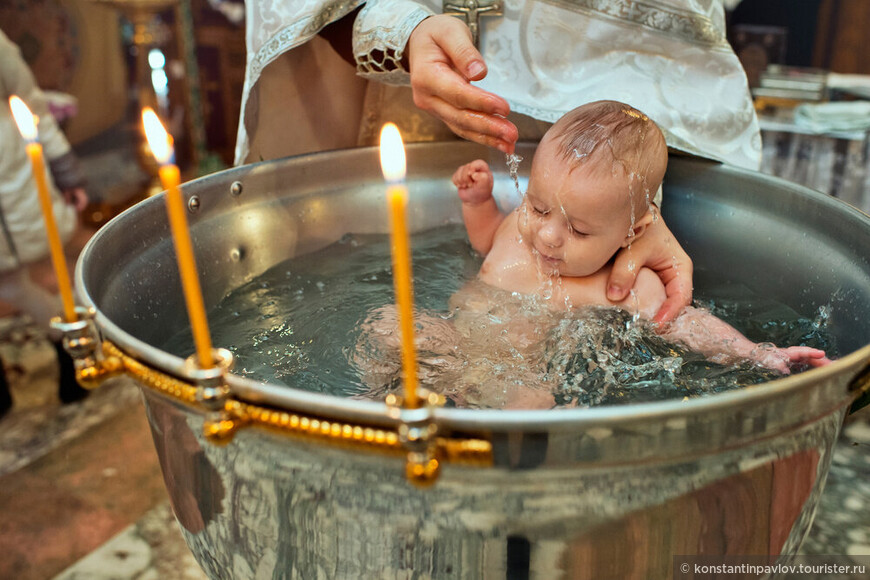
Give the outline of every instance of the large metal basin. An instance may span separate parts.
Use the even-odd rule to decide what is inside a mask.
[[[438,409],[434,415],[441,434],[460,433],[492,441],[492,466],[474,467],[446,464],[435,486],[421,490],[405,481],[404,458],[253,427],[241,430],[229,444],[217,447],[202,436],[204,412],[143,386],[148,415],[173,507],[192,551],[211,578],[671,578],[673,554],[793,554],[809,529],[845,413],[866,386],[858,377],[870,362],[870,218],[844,203],[781,180],[704,161],[673,158],[666,178],[664,212],[668,224],[699,266],[709,266],[806,314],[832,303],[830,327],[843,356],[833,365],[750,388],[693,400],[553,411],[497,411]],[[215,305],[227,292],[286,258],[321,248],[349,232],[387,232],[387,221],[376,149],[359,149],[311,155],[235,168],[184,185],[184,195],[200,199],[190,219],[207,305]],[[96,309],[96,321],[104,337],[141,362],[175,377],[189,377],[182,360],[157,348],[187,323],[162,196],[135,206],[100,230],[83,252],[76,273],[79,301]],[[490,158],[493,168],[505,167],[502,157],[472,144],[418,144],[408,147],[412,230],[461,219],[450,178],[455,167],[476,157]],[[245,402],[340,421],[395,428],[398,420],[382,404],[330,397],[229,376],[233,396]],[[530,159],[532,145],[519,151]]]

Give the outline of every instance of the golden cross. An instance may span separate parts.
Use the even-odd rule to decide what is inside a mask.
[[[460,18],[464,20],[470,29],[475,47],[479,46],[479,35],[480,25],[479,20],[481,16],[498,16],[503,14],[501,0],[443,0],[443,5],[442,10],[444,14],[452,15]]]

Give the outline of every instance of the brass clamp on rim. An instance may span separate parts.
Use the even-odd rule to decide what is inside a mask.
[[[352,445],[384,453],[404,453],[407,459],[406,476],[411,483],[420,487],[429,486],[437,480],[442,462],[471,467],[491,467],[493,462],[491,441],[478,436],[448,434],[438,428],[434,411],[443,404],[443,398],[437,394],[421,393],[425,406],[418,409],[404,409],[400,397],[387,396],[388,413],[397,425],[394,429],[360,423],[348,423],[289,410],[249,403],[235,398],[225,379],[233,361],[232,354],[223,349],[212,350],[212,355],[217,367],[207,370],[201,370],[195,357],[186,360],[183,379],[150,367],[106,341],[101,345],[103,351],[119,362],[121,370],[137,380],[143,387],[153,390],[178,402],[206,412],[203,430],[208,442],[220,445],[229,443],[237,430],[247,426],[257,426],[332,443]]]
[[[234,360],[232,353],[226,349],[221,348],[210,350],[215,365],[209,369],[203,369],[200,365],[196,354],[189,356],[184,363],[184,373],[195,385],[195,400],[206,409],[207,413],[203,426],[203,434],[212,444],[224,445],[230,442],[238,428],[245,423],[240,417],[229,411],[229,405],[231,392],[226,380],[226,375],[233,366]]]
[[[124,368],[122,360],[114,356],[106,356],[101,346],[102,342],[94,321],[95,313],[93,309],[76,306],[75,311],[79,319],[72,322],[65,321],[59,316],[53,317],[50,322],[51,327],[61,332],[64,349],[68,352],[73,359],[76,372],[76,380],[85,389],[92,390],[99,386],[106,380],[123,372]]]
[[[437,394],[418,387],[419,396],[424,403],[421,407],[414,409],[402,408],[402,398],[394,394],[387,395],[386,402],[390,416],[399,421],[397,430],[400,443],[406,452],[406,477],[413,485],[423,488],[433,485],[439,476],[442,456],[437,436],[438,428],[433,410],[444,405],[444,398]]]

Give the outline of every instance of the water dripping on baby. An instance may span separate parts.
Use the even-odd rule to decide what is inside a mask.
[[[507,165],[509,170],[509,174],[514,183],[518,198],[522,200],[524,196],[524,192],[521,191],[519,183],[518,172],[519,163],[523,161],[523,157],[515,153],[505,155]]]
[[[640,306],[640,302],[636,291],[633,287],[629,292],[631,299],[633,313],[629,323],[627,321],[627,330],[637,325],[641,317]],[[633,266],[635,265],[630,261],[629,266],[630,271],[634,272]]]
[[[519,210],[519,224],[517,239],[521,245],[523,242],[523,238],[519,231],[528,227],[529,216],[528,205],[526,202],[525,192],[522,191],[519,184],[518,171],[519,163],[523,160],[522,156],[515,154],[506,154],[505,156],[507,165],[509,170],[509,174],[514,184],[517,195],[520,201]]]

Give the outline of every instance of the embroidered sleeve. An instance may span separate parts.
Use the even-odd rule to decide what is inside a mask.
[[[369,0],[356,19],[354,27],[353,44],[353,51],[358,73],[363,77],[377,80],[384,83],[398,85],[409,84],[410,78],[402,63],[406,45],[411,34],[418,24],[433,13],[429,8],[412,0]]]
[[[248,122],[257,106],[255,89],[264,68],[283,54],[311,40],[323,27],[342,18],[362,4],[365,0],[250,0],[245,3],[247,61],[234,163],[240,164],[247,158],[249,150]]]

